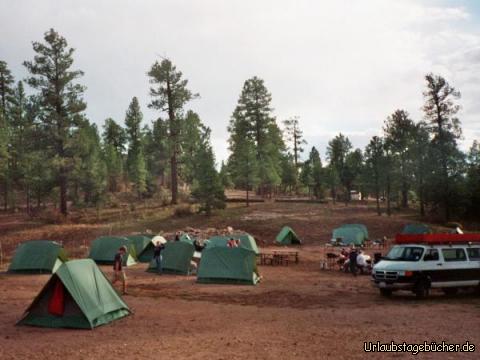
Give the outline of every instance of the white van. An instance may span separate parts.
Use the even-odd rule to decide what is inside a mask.
[[[393,246],[386,256],[373,267],[372,274],[372,282],[380,291],[383,296],[390,296],[395,290],[410,290],[419,298],[427,296],[431,288],[440,288],[447,294],[454,294],[462,287],[475,287],[480,288],[480,244],[469,243],[463,244],[456,244],[438,244],[434,245],[416,244],[403,244]]]

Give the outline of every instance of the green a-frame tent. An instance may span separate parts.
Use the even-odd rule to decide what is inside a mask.
[[[137,256],[137,261],[145,263],[150,262],[153,257],[153,253],[154,245],[152,241],[153,235],[146,235],[141,234],[137,235],[130,235],[125,237],[130,240],[135,248],[135,252]]]
[[[90,258],[80,260],[73,260],[63,264],[50,279],[27,309],[22,318],[16,325],[28,325],[55,328],[72,328],[91,329],[124,317],[130,314],[129,308],[117,293],[98,266]]]
[[[206,248],[202,253],[202,257],[198,271],[197,278],[197,282],[202,283],[233,284],[253,285],[257,284],[259,280],[256,263],[256,255],[254,251],[242,247],[234,248],[215,246],[216,247]]]
[[[255,254],[259,254],[259,250],[255,240],[253,236],[247,233],[241,233],[243,234],[221,235],[217,235],[210,238],[206,241],[206,248],[221,247],[227,247],[228,240],[233,239],[240,240],[240,247],[253,251]]]
[[[195,249],[194,245],[186,241],[177,241],[175,242],[168,242],[165,244],[165,248],[162,252],[162,273],[168,274],[187,275],[189,274],[191,262]],[[151,261],[147,271],[152,272],[157,272],[157,266],[154,259]]]
[[[107,236],[103,236],[96,239],[92,242],[90,250],[89,258],[93,260],[98,264],[114,264],[115,255],[121,246],[126,246],[128,251],[125,257],[124,255],[124,266],[130,266],[136,264],[136,256],[135,247],[132,241],[124,237]]]
[[[284,226],[276,237],[275,241],[277,244],[286,245],[297,244],[301,244],[301,240],[293,230],[293,229],[288,226]]]
[[[54,273],[64,262],[68,260],[66,253],[61,245],[57,242],[45,240],[33,240],[21,243],[17,248],[11,263],[8,269],[8,273],[28,273],[32,274],[45,273]]]

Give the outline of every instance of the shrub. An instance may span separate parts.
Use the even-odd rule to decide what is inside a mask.
[[[193,210],[190,204],[182,204],[181,205],[177,205],[174,209],[174,215],[177,217],[184,217],[189,216],[193,214]]]

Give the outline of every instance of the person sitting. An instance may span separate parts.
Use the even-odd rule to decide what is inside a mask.
[[[367,272],[368,272],[368,268],[369,266],[367,262],[367,257],[364,253],[364,252],[360,250],[358,253],[356,260],[356,264],[358,269],[360,269],[360,272],[363,274]]]
[[[337,261],[338,266],[342,269],[349,256],[349,252],[344,248],[342,248],[338,258]]]

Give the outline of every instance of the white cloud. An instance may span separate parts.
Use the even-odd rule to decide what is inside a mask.
[[[59,30],[76,49],[76,65],[87,73],[82,82],[87,85],[88,116],[100,125],[107,116],[122,121],[131,96],[139,96],[147,121],[158,116],[146,108],[148,101],[148,82],[146,71],[159,54],[171,57],[189,80],[191,89],[201,94],[201,98],[189,104],[212,129],[213,143],[219,161],[227,157],[226,128],[244,81],[255,74],[263,78],[272,94],[275,113],[279,120],[298,114],[311,146],[315,144],[323,156],[328,138],[340,131],[351,136],[355,146],[364,146],[370,136],[378,132],[384,119],[397,108],[406,108],[417,121],[421,118],[423,76],[430,71],[441,73],[462,92],[462,118],[466,143],[479,136],[478,109],[480,38],[476,21],[466,8],[433,6],[427,2],[404,0],[323,1],[223,0],[109,1],[14,1],[0,0],[1,7],[9,11],[0,11],[1,54],[20,78],[26,75],[19,63],[33,56],[30,41],[41,39],[43,32],[52,26]]]

